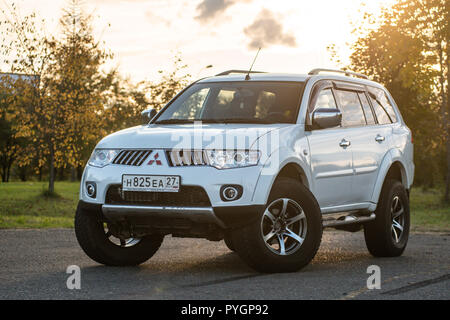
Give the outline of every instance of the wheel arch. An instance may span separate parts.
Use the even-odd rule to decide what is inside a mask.
[[[306,164],[302,164],[297,158],[293,157],[289,157],[282,162],[279,166],[280,169],[277,170],[276,174],[263,174],[261,173],[258,179],[257,185],[253,195],[253,200],[257,203],[265,204],[276,180],[281,177],[287,177],[297,179],[309,190],[311,190],[310,178],[308,175]]]
[[[281,177],[293,178],[300,181],[306,188],[310,189],[310,187],[306,173],[300,165],[294,162],[289,162],[283,166],[278,173],[275,179],[274,178],[274,183]]]
[[[377,180],[375,184],[374,191],[372,195],[372,202],[378,203],[382,188],[384,184],[387,179],[392,179],[400,181],[407,190],[409,190],[410,182],[407,173],[406,167],[402,160],[401,155],[399,151],[393,148],[384,158],[380,168]]]

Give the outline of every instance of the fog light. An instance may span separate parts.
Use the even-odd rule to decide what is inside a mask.
[[[87,182],[86,185],[86,192],[89,197],[94,198],[96,197],[96,184],[92,182]]]
[[[224,185],[226,186],[222,186],[220,194],[223,201],[232,201],[236,200],[240,198],[242,194],[242,187],[238,185]]]

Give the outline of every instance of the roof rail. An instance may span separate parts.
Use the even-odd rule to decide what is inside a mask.
[[[359,78],[368,79],[369,79],[368,76],[367,76],[363,74],[350,71],[340,70],[328,69],[316,68],[318,69],[314,69],[309,72],[308,75],[316,75],[320,73],[321,72],[341,73],[345,74],[345,76],[354,76]]]
[[[266,73],[262,71],[250,71],[250,72],[247,70],[229,70],[216,74],[216,76],[220,76],[227,75],[235,73],[239,74],[258,73]]]

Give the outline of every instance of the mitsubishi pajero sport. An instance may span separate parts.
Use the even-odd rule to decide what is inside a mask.
[[[356,72],[316,69],[305,75],[264,73],[233,70],[194,82],[182,91],[157,113],[153,110],[144,110],[145,124],[108,135],[98,143],[84,171],[75,221],[76,236],[84,252],[98,263],[117,266],[138,265],[152,257],[159,248],[165,236],[204,238],[215,241],[222,240],[251,267],[262,272],[289,272],[299,270],[312,260],[320,245],[323,228],[330,227],[350,231],[363,229],[368,250],[374,256],[392,257],[401,255],[407,244],[409,232],[409,193],[414,173],[412,136],[389,92],[381,85]]]

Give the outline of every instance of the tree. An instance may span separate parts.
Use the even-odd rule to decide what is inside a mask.
[[[25,110],[27,101],[22,97],[26,96],[26,92],[33,80],[33,76],[12,74],[0,74],[0,167],[2,182],[8,182],[10,177],[11,167],[20,154],[24,154],[30,141],[18,134],[19,127],[17,124],[17,115],[16,110]]]
[[[416,172],[417,182],[433,185],[433,179],[446,174],[446,187],[445,198],[448,202],[450,178],[450,149],[448,108],[448,69],[449,3],[445,0],[399,0],[393,7],[384,9],[376,27],[367,31],[358,29],[354,32],[360,32],[360,37],[352,46],[352,53],[350,57],[350,68],[371,75],[373,79],[384,84],[393,95],[414,135],[415,148],[421,152],[415,152]],[[373,16],[365,14],[363,26],[373,26],[375,21]],[[447,161],[441,161],[446,155]]]
[[[189,83],[190,75],[184,71],[187,66],[183,64],[179,53],[174,58],[172,70],[166,72],[159,70],[161,77],[158,81],[149,82],[144,80],[134,85],[129,79],[124,79],[118,76],[114,78],[111,88],[105,96],[105,117],[107,124],[108,131],[112,132],[129,127],[141,124],[141,112],[150,107],[158,111]]]
[[[56,43],[53,54],[52,69],[52,75],[49,85],[50,90],[49,107],[52,113],[51,120],[51,138],[46,141],[50,152],[50,165],[59,168],[69,166],[73,168],[84,165],[87,158],[100,137],[105,133],[102,127],[104,109],[102,102],[103,92],[109,88],[112,82],[113,72],[106,74],[101,71],[101,67],[112,55],[102,49],[100,43],[93,38],[91,26],[91,16],[84,14],[81,0],[70,0],[67,7],[64,11],[60,22],[63,38]],[[50,192],[53,188],[54,173],[50,170]]]
[[[8,12],[3,12],[5,19],[2,23],[3,42],[1,48],[4,58],[4,62],[12,72],[21,72],[34,75],[35,82],[20,95],[15,94],[16,98],[28,101],[15,108],[15,114],[16,137],[31,139],[26,156],[20,157],[22,165],[31,163],[33,156],[38,158],[38,169],[47,164],[49,171],[49,193],[54,193],[55,168],[70,166],[75,167],[83,165],[97,140],[104,133],[99,124],[103,112],[102,97],[104,91],[110,86],[112,74],[104,74],[100,70],[106,60],[111,57],[92,36],[90,16],[84,14],[80,0],[70,0],[60,20],[62,37],[45,37],[45,31],[38,22],[34,13],[22,19],[13,4]]]
[[[31,163],[34,155],[38,153],[39,145],[35,135],[39,130],[38,126],[45,126],[47,118],[40,112],[45,108],[45,101],[48,94],[46,81],[48,77],[49,65],[53,43],[45,35],[42,21],[38,21],[34,13],[21,18],[16,7],[13,3],[7,10],[1,10],[2,18],[0,25],[1,42],[0,49],[1,62],[7,67],[9,72],[30,75],[30,81],[14,81],[14,77],[3,77],[3,83],[8,82],[7,86],[3,86],[8,98],[3,99],[4,114],[3,121],[3,133],[8,135],[10,143],[6,143],[10,158],[12,149],[15,154],[10,160],[17,159],[19,165],[24,166]],[[18,141],[29,140],[26,145],[19,148]],[[37,165],[40,169],[43,165],[40,160]],[[15,155],[20,152],[20,156]]]
[[[21,83],[19,92],[17,83],[6,89],[17,87],[4,97],[0,97],[2,109],[0,121],[0,133],[8,143],[0,144],[0,162],[4,163],[2,171],[7,176],[13,160],[20,166],[33,166],[41,178],[44,167],[48,167],[49,193],[53,194],[56,168],[61,176],[66,167],[72,167],[72,173],[86,163],[92,150],[100,137],[110,132],[141,123],[140,112],[150,106],[158,110],[186,85],[190,76],[182,71],[186,68],[178,54],[175,58],[173,70],[167,73],[160,71],[161,77],[160,81],[152,82],[145,81],[135,84],[126,79],[121,78],[117,71],[103,72],[104,63],[113,56],[101,47],[101,43],[94,39],[91,28],[91,17],[83,12],[83,3],[79,0],[69,0],[60,20],[60,24],[62,32],[60,36],[46,36],[42,21],[38,21],[35,14],[21,18],[16,7],[12,5],[7,12],[3,11],[3,19],[0,23],[0,32],[2,36],[0,51],[2,62],[8,67],[10,72],[28,74],[32,75],[31,81]]]
[[[191,75],[187,73],[183,72],[187,67],[187,65],[183,63],[179,53],[175,55],[172,70],[166,73],[161,70],[159,72],[162,76],[159,82],[151,83],[147,85],[149,96],[150,94],[149,102],[149,106],[153,108],[158,111],[188,84]]]

